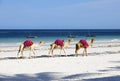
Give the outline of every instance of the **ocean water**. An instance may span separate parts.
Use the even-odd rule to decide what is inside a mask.
[[[36,30],[34,29],[28,30],[11,30],[7,29],[9,30],[0,30],[0,48],[13,47],[17,47],[24,41],[29,39],[30,40],[35,41],[33,42],[38,43],[40,41],[44,41],[45,43],[44,47],[49,45],[57,39],[62,39],[66,41],[70,38],[68,36],[72,35],[73,36],[78,36],[72,39],[74,40],[72,44],[72,45],[76,45],[74,44],[76,43],[81,39],[85,39],[89,41],[90,41],[91,38],[95,38],[96,39],[95,41],[95,45],[98,46],[108,44],[112,44],[119,45],[120,43],[120,29],[63,29],[59,30],[55,29],[39,30],[40,29]],[[37,36],[37,38],[27,38],[27,36]]]

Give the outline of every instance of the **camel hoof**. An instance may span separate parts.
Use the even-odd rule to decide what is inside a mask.
[[[51,55],[48,55],[48,57],[51,57]]]
[[[78,57],[78,54],[74,55],[77,57]]]
[[[27,57],[20,56],[22,57],[17,57],[17,59],[25,59]]]
[[[86,55],[81,55],[84,56]]]
[[[32,59],[32,57],[29,57],[29,59]]]

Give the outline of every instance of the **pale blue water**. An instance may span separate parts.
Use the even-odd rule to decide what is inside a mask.
[[[90,30],[92,29],[79,30],[75,29],[77,30],[0,30],[0,47],[15,47],[19,46],[22,42],[29,39],[34,41],[36,43],[40,41],[44,41],[47,43],[44,45],[49,45],[50,43],[55,41],[57,39],[62,39],[66,41],[69,39],[68,36],[71,35],[79,36],[76,38],[72,38],[74,39],[74,43],[78,42],[81,39],[85,39],[89,40],[93,37],[86,37],[88,34],[96,36],[93,38],[96,38],[96,42],[94,43],[98,44],[107,43],[112,43],[116,42],[120,43],[120,29],[107,29],[95,30],[97,29]],[[35,36],[39,37],[37,38],[25,38],[30,35]]]

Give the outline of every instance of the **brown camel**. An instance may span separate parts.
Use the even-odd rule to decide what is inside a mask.
[[[29,58],[32,58],[32,55],[31,57],[32,53],[33,53],[35,57],[35,51],[34,53],[35,48],[37,48],[43,44],[45,43],[40,41],[39,44],[36,44],[30,40],[27,40],[23,42],[19,47],[18,54],[17,55],[17,59],[20,52],[22,56],[23,59],[23,53],[24,49],[26,49],[30,50]]]
[[[84,48],[83,52],[83,56],[87,55],[85,56],[89,55],[87,53],[87,49],[90,45],[91,47],[95,40],[93,37],[90,42],[89,44],[86,40],[81,40],[76,44],[76,48],[75,52],[76,56],[78,56],[78,52],[80,48]]]
[[[60,50],[60,56],[61,54],[62,49],[67,57],[66,51],[65,53],[65,48],[68,47],[73,40],[74,39],[69,39],[68,42],[64,42],[64,40],[57,39],[59,40],[57,40],[49,46],[51,46],[49,53],[49,55],[48,55],[49,57],[51,52],[53,57],[53,53],[54,49],[59,48]]]

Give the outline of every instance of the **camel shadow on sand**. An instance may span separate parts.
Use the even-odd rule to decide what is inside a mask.
[[[15,57],[6,57],[0,58],[0,60],[9,60],[22,59],[35,59],[42,58],[46,58],[59,57],[74,57],[75,55],[76,54],[72,54],[68,55],[67,56],[65,55],[58,55],[50,56],[46,55],[36,56],[32,58],[26,57],[17,57],[19,58]]]
[[[32,58],[31,59],[35,59],[42,58],[46,58],[59,57],[76,57],[75,54],[68,54],[70,55],[65,56],[67,55],[58,55],[50,56],[46,55],[36,56]],[[12,57],[6,57],[0,58],[0,60],[8,60],[21,59],[29,59],[31,58],[27,57],[18,57],[18,58],[14,56]],[[93,52],[95,53],[88,53],[88,56],[92,56],[101,55],[109,54],[105,52],[103,53],[99,53]],[[111,54],[117,54],[119,52],[114,52],[112,53],[108,53]],[[82,54],[78,54],[78,57],[82,57],[83,55]]]

